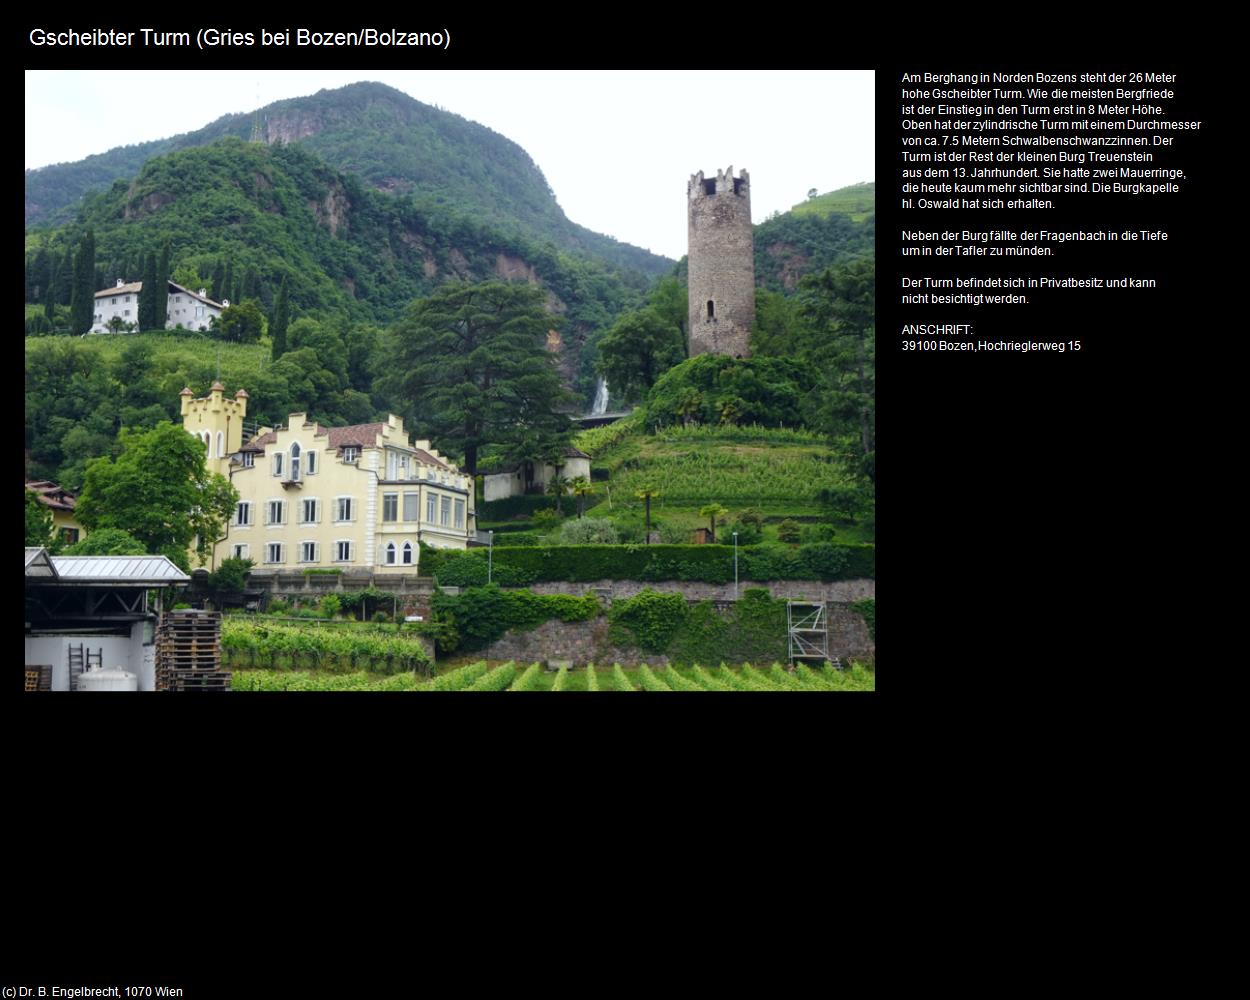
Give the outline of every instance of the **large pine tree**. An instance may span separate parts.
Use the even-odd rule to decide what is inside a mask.
[[[403,404],[407,417],[446,449],[463,452],[465,472],[475,474],[479,449],[488,444],[502,445],[507,460],[558,460],[574,428],[560,408],[574,399],[563,386],[553,354],[546,349],[546,334],[556,320],[546,313],[544,292],[527,285],[493,281],[479,284],[448,283],[415,304],[389,335],[379,385]]]

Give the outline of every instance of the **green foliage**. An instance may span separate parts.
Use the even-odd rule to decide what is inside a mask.
[[[686,619],[687,605],[680,593],[661,593],[647,588],[632,598],[614,601],[609,611],[610,637],[618,645],[631,645],[649,652],[663,652]]]
[[[421,684],[410,672],[381,677],[364,671],[349,673],[325,673],[317,671],[265,670],[234,670],[231,680],[231,690],[244,692],[367,691],[415,691],[421,689]]]
[[[706,424],[729,423],[738,425],[751,424],[774,427],[795,423],[805,398],[816,386],[815,376],[805,365],[787,359],[762,357],[741,359],[705,354],[684,361],[662,375],[647,396],[645,421],[649,429],[694,421]],[[699,402],[697,410],[690,404],[696,394]]]
[[[289,323],[289,298],[287,277],[284,275],[276,298],[272,315],[269,322],[269,330],[271,341],[272,358],[276,361],[286,353],[287,349],[286,335]]]
[[[25,545],[31,547],[54,547],[53,515],[50,509],[43,505],[33,491],[25,489]]]
[[[486,661],[479,661],[437,676],[431,684],[431,690],[440,691],[453,691],[462,690],[473,684],[487,673],[488,667]]]
[[[661,374],[686,358],[686,344],[682,332],[651,308],[624,314],[598,343],[599,359],[596,370],[606,378],[613,394],[623,400],[642,398],[649,391]]]
[[[870,598],[858,601],[852,603],[852,608],[861,615],[868,627],[870,635],[875,643],[875,599]]]
[[[596,692],[600,690],[598,680],[598,673],[593,663],[586,665],[586,687],[587,691]]]
[[[614,664],[610,676],[611,685],[609,690],[620,692],[632,692],[637,690],[626,675],[620,664]]]
[[[796,215],[811,215],[825,217],[834,214],[844,215],[856,222],[862,222],[875,215],[875,182],[867,182],[846,187],[824,194],[813,196],[815,189],[809,193],[809,199],[794,206],[790,212]]]
[[[511,685],[516,675],[516,667],[514,663],[508,662],[490,671],[464,690],[473,691],[504,691]]]
[[[780,541],[790,544],[796,544],[800,542],[802,531],[801,526],[796,522],[790,519],[785,519],[778,526],[778,537]]]
[[[254,300],[248,300],[230,306],[222,311],[220,319],[215,329],[216,336],[223,340],[241,343],[253,343],[259,341],[263,330],[264,318],[258,303]]]
[[[573,440],[575,446],[590,455],[597,456],[614,444],[644,428],[645,412],[639,408],[629,415],[612,423],[578,432]]]
[[[704,690],[703,686],[683,676],[676,668],[670,666],[663,672],[663,682],[668,685],[670,690],[679,691],[691,691],[700,692]]]
[[[755,278],[760,287],[777,292],[790,292],[804,275],[815,273],[853,257],[873,253],[875,249],[875,213],[854,212],[850,215],[837,212],[826,214],[811,207],[821,205],[822,199],[818,198],[774,219],[769,219],[754,229]]]
[[[479,504],[477,508],[479,524],[485,523],[510,521],[520,518],[533,518],[541,511],[547,511],[549,520],[545,522],[546,527],[552,527],[559,522],[560,518],[556,516],[550,502],[545,496],[533,495],[520,495]],[[598,495],[587,498],[587,508],[593,508],[605,499]]]
[[[502,591],[497,584],[479,587],[469,587],[456,596],[437,590],[431,601],[431,609],[440,617],[454,623],[459,635],[460,648],[471,651],[485,647],[509,630],[528,631],[553,618],[568,622],[590,620],[599,615],[602,609],[594,596],[575,597],[570,595],[537,595],[525,590]]]
[[[608,579],[652,581],[679,580],[726,583],[733,582],[733,545],[571,545],[567,546],[494,547],[493,559],[495,582],[505,586],[523,586],[530,583],[554,581],[585,582]],[[747,580],[798,579],[827,580],[875,577],[875,546],[868,544],[820,543],[792,548],[771,545],[739,546],[739,577]],[[472,586],[485,582],[486,549],[476,549],[444,555],[429,572],[438,576],[441,585]]]
[[[216,570],[209,574],[208,585],[213,592],[220,594],[234,594],[241,593],[244,589],[249,571],[255,564],[254,560],[232,557],[224,559]]]
[[[546,348],[546,334],[556,320],[546,313],[544,292],[528,285],[493,281],[476,284],[452,282],[413,304],[403,321],[387,333],[381,353],[378,386],[398,401],[410,425],[465,456],[464,471],[475,474],[479,449],[490,444],[501,445],[508,461],[554,458],[567,446],[573,427],[559,407],[572,400],[562,384],[554,356]]]
[[[560,528],[557,538],[558,543],[564,545],[605,544],[617,544],[619,540],[617,530],[611,522],[603,518],[584,518],[566,521]],[[515,544],[514,536],[508,535],[509,542]]]
[[[546,690],[543,667],[538,663],[533,663],[514,681],[509,689],[511,691],[535,691]]]
[[[238,500],[238,493],[221,474],[207,472],[204,445],[174,423],[163,423],[146,432],[123,429],[119,439],[123,450],[117,459],[99,458],[88,465],[85,484],[76,507],[76,517],[90,531],[105,528],[121,528],[134,536],[152,552],[185,551],[198,535],[203,550],[223,534],[223,529]]]
[[[333,594],[327,594],[322,597],[320,604],[320,610],[323,616],[329,619],[336,618],[342,609],[342,602],[340,596]]]
[[[223,656],[228,665],[249,667],[339,669],[345,671],[362,668],[372,672],[389,674],[405,670],[430,674],[434,666],[422,642],[391,629],[384,633],[369,628],[294,625],[269,622],[259,623],[241,615],[228,615],[223,620],[221,641]]]
[[[73,282],[70,305],[70,333],[77,335],[86,334],[94,323],[95,247],[93,232],[89,227],[82,237],[73,264]]]
[[[645,664],[641,664],[638,668],[638,673],[641,689],[643,691],[666,692],[671,692],[673,689],[650,670],[649,666]]]
[[[65,554],[76,555],[144,555],[148,551],[144,544],[125,531],[114,528],[104,528],[93,532],[65,550]]]
[[[562,664],[559,668],[551,688],[552,692],[561,692],[566,690],[570,671],[568,664]]]
[[[544,508],[534,512],[531,521],[534,528],[539,531],[548,531],[560,525],[563,519],[560,513],[553,509]]]

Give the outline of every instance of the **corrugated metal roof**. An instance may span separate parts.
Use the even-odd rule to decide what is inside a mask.
[[[110,583],[134,583],[156,585],[175,582],[187,582],[191,578],[163,555],[126,556],[99,556],[52,556],[52,563],[59,578],[68,582],[100,581]]]

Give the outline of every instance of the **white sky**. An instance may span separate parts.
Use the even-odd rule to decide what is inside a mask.
[[[416,98],[490,127],[523,147],[543,172],[568,218],[591,229],[675,259],[686,253],[685,189],[689,175],[730,167],[750,171],[754,222],[802,201],[811,187],[823,192],[874,179],[874,73],[870,71],[128,71],[55,71],[25,73],[25,167],[73,161],[114,148],[199,129],[221,116],[363,80],[381,81]]]

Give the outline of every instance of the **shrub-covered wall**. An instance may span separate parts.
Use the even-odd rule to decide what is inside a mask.
[[[527,591],[503,591],[496,585],[468,588],[456,597],[439,591],[432,597],[431,606],[435,616],[436,634],[440,655],[457,650],[470,651],[482,648],[502,636],[508,630],[530,630],[553,618],[566,622],[583,621],[597,617],[603,610],[594,596],[577,597],[566,595],[537,595]]]
[[[493,552],[492,582],[505,586],[525,586],[534,582],[621,579],[652,581],[679,580],[726,583],[734,580],[734,547],[717,545],[678,545],[626,546],[587,545],[577,546],[496,547]],[[745,546],[739,548],[739,578],[756,580],[787,579],[836,580],[875,577],[875,546],[816,543],[792,548],[780,546]],[[483,548],[461,552],[426,549],[422,553],[422,573],[437,576],[442,586],[478,586],[486,584],[487,554]]]

